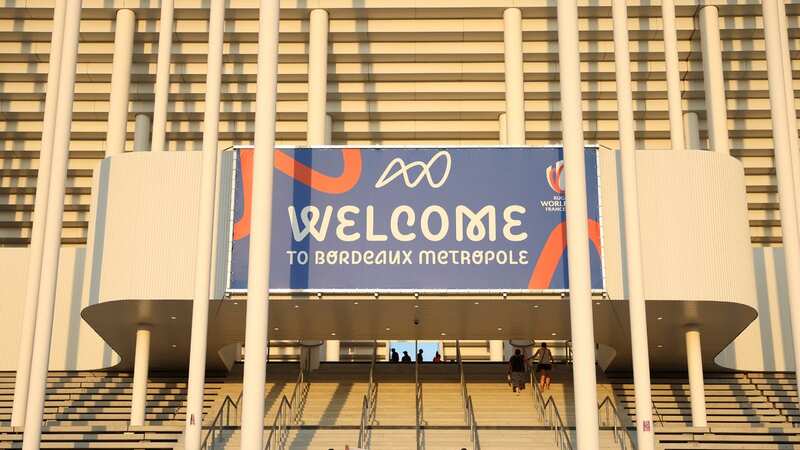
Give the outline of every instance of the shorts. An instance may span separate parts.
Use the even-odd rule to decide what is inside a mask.
[[[537,363],[537,370],[549,371],[552,370],[552,365],[550,364],[539,363],[538,365]]]

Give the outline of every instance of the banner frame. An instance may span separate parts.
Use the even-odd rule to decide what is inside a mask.
[[[276,289],[270,288],[269,294],[353,294],[357,295],[376,294],[412,294],[484,295],[527,294],[537,295],[568,294],[570,289],[433,289],[429,288],[413,289],[349,289],[327,288],[310,289],[306,288],[292,289],[281,288]],[[305,149],[330,150],[352,148],[374,150],[393,149],[416,150],[414,149],[427,150],[434,148],[447,149],[516,149],[552,149],[557,146],[563,148],[563,144],[530,146],[526,145],[495,145],[491,144],[479,145],[385,145],[365,144],[350,145],[333,144],[329,145],[275,145],[274,150],[288,150]],[[231,183],[229,221],[226,236],[228,241],[225,292],[226,296],[247,294],[248,289],[231,288],[231,270],[233,246],[233,233],[236,185],[235,180],[237,169],[236,159],[238,156],[236,150],[256,148],[251,144],[240,144],[227,147],[220,152],[220,157],[231,151],[234,159],[231,172],[233,182]],[[600,256],[602,288],[592,288],[591,293],[605,296],[608,292],[606,275],[604,227],[600,160],[598,156],[596,163],[598,202],[598,218],[600,229]],[[584,150],[593,150],[599,155],[602,146],[595,144],[584,144]]]

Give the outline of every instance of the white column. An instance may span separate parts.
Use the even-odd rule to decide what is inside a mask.
[[[597,397],[595,365],[595,347],[589,257],[585,168],[585,156],[582,121],[581,80],[580,73],[578,23],[578,8],[575,0],[559,0],[557,6],[562,128],[564,148],[565,182],[568,254],[569,267],[568,274],[569,283],[571,334],[574,354],[573,363],[574,394],[577,446],[578,450],[599,449]]]
[[[503,41],[505,52],[506,108],[506,112],[500,114],[498,120],[500,145],[525,145],[525,98],[522,62],[522,12],[516,8],[510,8],[503,11]],[[505,360],[503,353],[503,340],[489,340],[489,360],[497,362]]]
[[[762,4],[767,61],[767,68],[772,120],[774,156],[777,175],[782,236],[785,254],[787,281],[795,361],[800,361],[800,234],[798,227],[795,178],[792,168],[791,145],[790,141],[797,138],[797,129],[794,123],[790,126],[788,121],[787,104],[782,57],[783,53],[780,41],[778,1],[766,1]],[[796,373],[800,376],[800,364],[796,364]],[[800,377],[796,381],[800,387]]]
[[[702,149],[702,144],[700,139],[699,120],[698,115],[693,112],[687,112],[683,114],[684,137],[685,135],[686,148],[692,150],[698,150]]]
[[[674,0],[662,0],[662,10],[665,59],[670,129],[671,149],[676,150],[685,150],[682,116],[682,106],[681,85],[679,69]]]
[[[790,131],[789,142],[791,150],[792,164],[795,183],[795,199],[800,209],[800,140],[798,139],[797,112],[795,106],[791,60],[789,49],[788,28],[785,6],[781,0],[778,5],[778,10],[780,38],[782,53],[781,59],[782,63],[787,105],[787,118],[788,126]]]
[[[129,93],[136,19],[133,11],[129,9],[119,9],[116,14],[115,29],[114,49],[108,119],[105,155],[110,156],[124,152],[126,140]]]
[[[504,340],[489,340],[489,351],[490,361],[495,362],[504,362]]]
[[[148,326],[142,325],[136,330],[135,354],[132,395],[130,426],[139,426],[144,425],[146,409],[147,386],[149,367],[149,359],[151,335],[151,331]]]
[[[327,11],[320,9],[313,9],[310,16],[308,82],[307,127],[307,140],[309,145],[320,145],[325,143],[326,132],[327,76],[328,42],[329,21]]]
[[[78,45],[81,5],[81,0],[67,0],[66,4],[56,116],[52,147],[51,179],[49,185],[42,257],[41,278],[38,295],[34,343],[31,355],[30,381],[23,442],[23,450],[39,449],[48,368],[57,282],[67,167],[69,153],[75,73]]]
[[[174,0],[161,0],[161,6],[159,28],[159,37],[155,92],[152,140],[151,151],[166,151],[166,129],[168,98],[170,83],[170,64],[173,33]]]
[[[523,59],[521,11],[517,8],[509,8],[504,11],[504,49],[505,71],[505,93],[507,128],[507,144],[517,146],[525,145],[526,140],[525,131],[524,100]]]
[[[279,3],[271,0],[259,0],[259,31],[255,131],[255,144],[249,265],[245,347],[246,353],[243,384],[243,409],[241,422],[242,448],[246,450],[263,450],[264,405],[266,364],[268,348],[268,294],[269,278],[272,201],[273,150],[275,140],[279,21]]]
[[[340,361],[340,341],[336,340],[329,340],[325,342],[325,347],[326,361],[331,362],[336,362]]]
[[[692,416],[692,425],[696,427],[707,427],[705,396],[700,332],[694,328],[689,328],[685,333],[687,360],[688,372],[690,388],[690,397]]]
[[[65,2],[56,2],[54,11],[47,79],[42,133],[32,225],[26,285],[26,293],[20,337],[11,420],[11,426],[18,427],[23,426],[25,422],[31,363],[36,318],[44,239],[45,221],[50,183],[53,142],[56,123],[56,114],[64,23]]]
[[[200,208],[198,216],[198,223],[192,315],[191,342],[185,428],[185,447],[189,450],[199,449],[201,437],[203,416],[203,397],[206,363],[208,315],[210,288],[210,275],[213,238],[213,228],[217,159],[219,155],[218,140],[225,4],[225,0],[211,0],[209,14],[209,32],[206,89],[204,104],[204,126],[202,148],[203,153],[200,192]]]
[[[151,122],[149,115],[142,113],[138,113],[135,118],[134,141],[133,151],[148,151],[150,144]]]
[[[328,49],[329,19],[327,11],[322,9],[315,9],[310,12],[309,25],[309,51],[307,117],[307,145],[322,145],[331,143],[332,119],[327,113],[327,71]],[[315,351],[320,352],[326,351],[326,361],[339,361],[339,341],[327,341],[326,346],[321,346]],[[328,345],[336,347],[336,353],[327,352]]]
[[[506,113],[501,113],[498,119],[499,125],[499,144],[503,145],[507,144],[507,126]]]
[[[716,6],[703,6],[699,14],[704,82],[704,87],[707,115],[707,124],[709,136],[709,149],[724,154],[730,154],[730,149],[728,136],[726,98],[719,28],[718,10]]]
[[[631,335],[631,345],[635,395],[637,449],[642,450],[652,450],[654,446],[654,431],[653,426],[646,305],[644,295],[639,216],[633,107],[628,31],[627,26],[628,21],[626,0],[613,0],[613,23],[617,96],[622,178],[627,269],[627,281]],[[670,132],[674,135],[678,131],[673,128]],[[680,143],[682,148],[683,140],[681,135]]]
[[[330,116],[326,115],[327,99],[327,67],[329,23],[327,10],[315,9],[310,12],[309,23],[309,47],[307,117],[307,145],[321,145],[330,143],[330,135],[332,123]],[[321,345],[316,351],[321,352],[327,348]],[[338,361],[338,353],[335,360]]]

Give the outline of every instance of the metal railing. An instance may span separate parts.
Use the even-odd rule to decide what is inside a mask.
[[[628,428],[625,424],[625,422],[619,413],[613,401],[610,397],[606,396],[603,401],[599,403],[598,408],[601,421],[600,426],[611,426],[613,430],[614,439],[619,445],[620,450],[635,450],[636,446]]]
[[[377,342],[374,342],[372,359],[369,374],[369,382],[367,391],[362,400],[362,411],[358,441],[358,447],[362,449],[370,449],[371,426],[375,420],[377,401],[377,384],[374,380],[374,372],[377,356]]]
[[[555,402],[552,396],[546,401],[545,401],[542,393],[535,379],[535,372],[531,370],[530,377],[534,399],[539,417],[545,425],[554,431],[554,441],[559,450],[574,450],[566,427]]]
[[[663,416],[658,409],[656,405],[654,400],[651,399],[651,401],[652,407],[657,419],[659,425],[663,427]]]
[[[464,406],[465,422],[469,429],[469,437],[472,444],[473,450],[480,450],[480,446],[472,399],[468,392],[466,384],[460,348],[460,343],[457,339],[456,344],[456,358],[459,370],[462,401]]]
[[[280,404],[269,434],[265,444],[265,450],[283,450],[286,444],[289,432],[289,427],[298,423],[302,415],[303,408],[305,404],[310,385],[306,380],[306,373],[301,369],[290,399],[284,395],[281,400]]]
[[[415,392],[416,402],[415,406],[416,412],[416,450],[424,450],[425,446],[425,441],[423,425],[423,394],[419,374],[420,363],[416,360],[415,365]]]
[[[215,448],[215,441],[225,427],[229,427],[238,424],[239,416],[238,408],[242,398],[241,392],[234,402],[228,394],[224,399],[201,444],[201,449],[205,450]]]

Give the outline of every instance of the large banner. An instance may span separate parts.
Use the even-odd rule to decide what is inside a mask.
[[[563,149],[559,147],[539,148],[369,148],[313,147],[275,149],[270,282],[271,291],[349,292],[428,291],[559,291],[568,289],[564,181]],[[247,290],[253,153],[252,148],[236,148],[235,155],[229,290]],[[577,244],[590,247],[592,289],[604,289],[599,202],[597,148],[585,149],[585,172],[588,200],[588,237]]]

